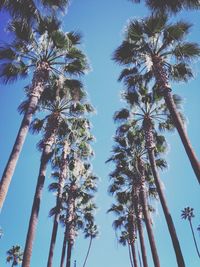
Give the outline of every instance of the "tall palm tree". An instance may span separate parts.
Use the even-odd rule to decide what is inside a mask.
[[[89,193],[87,193],[89,186],[88,181],[86,186],[86,188],[84,184],[85,190],[84,192],[82,186],[78,185],[78,180],[73,180],[67,184],[65,188],[66,190],[66,194],[67,198],[65,203],[66,207],[64,208],[65,212],[62,220],[65,226],[63,245],[61,259],[60,267],[64,267],[64,264],[66,252],[66,246],[67,248],[66,267],[71,267],[71,261],[72,249],[74,245],[75,239],[79,229],[84,228],[84,223],[92,223],[94,219],[93,213],[96,207],[92,201],[93,196]]]
[[[86,266],[86,264],[91,248],[93,239],[97,237],[98,236],[98,232],[97,225],[96,226],[92,220],[91,222],[87,223],[85,228],[84,230],[85,238],[90,238],[88,250],[84,261],[83,266],[84,267]]]
[[[138,224],[137,226],[136,216],[134,211],[131,207],[132,203],[130,204],[130,208],[128,203],[125,204],[121,202],[117,203],[118,204],[113,204],[111,208],[107,211],[109,212],[113,212],[117,215],[117,219],[113,222],[113,226],[115,230],[119,230],[120,229],[121,231],[119,239],[119,243],[123,245],[124,246],[128,244],[130,261],[132,266],[137,267],[139,266],[138,263],[135,248],[135,244],[137,236],[137,232]]]
[[[143,86],[144,87],[137,88],[130,90],[124,92],[123,96],[129,104],[129,109],[123,109],[115,114],[115,120],[130,120],[130,124],[138,125],[140,129],[144,134],[145,141],[145,145],[150,163],[156,186],[161,203],[167,223],[167,224],[172,241],[177,260],[178,266],[185,266],[184,260],[179,242],[174,225],[167,203],[162,187],[161,181],[159,175],[156,164],[156,153],[157,155],[156,147],[161,149],[161,142],[163,142],[161,136],[157,140],[155,135],[158,130],[173,130],[174,126],[172,120],[165,104],[162,98],[158,97],[155,92],[149,93],[147,88]],[[181,99],[178,95],[174,95],[173,98],[176,105],[178,111],[180,112]]]
[[[199,258],[200,258],[200,252],[198,248],[197,242],[195,236],[193,227],[192,222],[192,218],[196,217],[195,216],[193,210],[194,212],[194,209],[189,207],[185,207],[187,208],[184,208],[184,210],[182,210],[181,218],[189,221],[190,227],[192,232],[193,238],[195,245],[196,250]]]
[[[147,230],[153,258],[155,266],[159,266],[159,260],[154,238],[151,224],[152,224],[149,214],[149,209],[147,201],[146,180],[150,173],[149,172],[147,176],[147,171],[144,172],[144,163],[142,158],[144,155],[144,148],[141,148],[142,140],[141,138],[138,138],[137,142],[133,143],[133,133],[129,132],[128,138],[115,138],[118,146],[114,147],[114,155],[108,160],[112,160],[117,163],[117,167],[115,172],[111,174],[112,177],[116,175],[117,179],[119,179],[120,184],[116,184],[110,189],[114,191],[121,188],[123,179],[122,174],[128,177],[129,181],[130,180],[128,184],[126,184],[127,188],[123,194],[132,188],[130,192],[137,222],[139,235],[141,242],[141,248],[144,266],[148,266],[146,258],[146,254],[144,248],[143,236],[141,222],[141,214],[143,215]],[[149,190],[153,190],[155,193],[155,188],[152,183],[152,178],[150,179],[148,177],[149,182]],[[134,136],[138,137],[138,133]]]
[[[83,98],[83,96],[74,96],[70,89],[66,85],[64,79],[62,85],[60,85],[56,79],[51,81],[50,86],[52,86],[53,96],[53,99],[50,93],[49,95],[49,99],[45,98],[42,108],[51,111],[43,120],[35,119],[32,124],[32,128],[33,132],[39,132],[41,129],[43,132],[43,138],[39,145],[40,149],[42,150],[41,161],[37,184],[33,203],[32,207],[31,216],[29,221],[29,225],[24,253],[24,257],[22,266],[26,267],[30,266],[30,262],[31,258],[33,243],[35,235],[38,219],[40,204],[41,196],[44,184],[47,166],[48,162],[52,155],[53,149],[58,139],[60,133],[63,129],[67,130],[73,122],[75,117],[79,117],[83,114],[91,111],[91,106]],[[67,91],[62,98],[55,99],[55,94],[57,94],[57,89],[61,94],[60,86],[64,87]],[[54,90],[54,84],[56,84],[56,90]]]
[[[0,186],[0,209],[1,209],[5,200],[12,177],[21,151],[34,113],[35,113],[41,96],[48,82],[50,73],[73,75],[82,75],[88,67],[85,56],[76,46],[76,45],[80,43],[81,36],[73,32],[65,33],[58,29],[60,24],[55,18],[48,18],[43,20],[37,28],[33,29],[29,26],[21,27],[21,22],[17,20],[12,22],[10,25],[10,29],[15,35],[15,40],[10,44],[2,44],[0,51],[0,77],[5,83],[13,81],[18,78],[23,78],[27,76],[29,70],[33,70],[33,77],[31,86],[29,88],[28,99],[24,116],[10,156],[2,176]]]
[[[89,126],[87,121],[83,119],[78,119],[74,121],[71,130],[67,133],[65,135],[59,142],[56,146],[60,146],[61,154],[59,157],[56,152],[55,158],[53,161],[55,167],[57,171],[54,174],[58,175],[59,179],[58,183],[56,186],[57,192],[56,203],[56,207],[53,209],[54,221],[51,240],[48,261],[47,266],[50,267],[52,266],[53,256],[56,239],[57,232],[60,214],[62,207],[62,200],[63,190],[68,171],[69,159],[71,151],[71,147],[73,147],[73,153],[77,149],[79,149],[80,143],[87,142],[92,140],[92,136],[88,132]],[[51,184],[50,190],[54,189]],[[52,211],[51,214],[52,216]]]
[[[179,113],[176,108],[171,92],[169,80],[182,81],[187,81],[192,75],[192,71],[188,63],[200,55],[200,49],[198,44],[184,41],[185,38],[189,32],[191,25],[185,22],[181,21],[174,24],[170,24],[166,15],[153,15],[147,18],[139,20],[132,20],[127,27],[124,40],[114,53],[113,58],[117,63],[126,67],[122,72],[118,80],[123,80],[128,89],[144,81],[152,81],[155,85],[157,91],[165,100],[166,105],[169,111],[175,126],[177,129],[189,159],[197,178],[198,182],[200,182],[200,165],[197,157],[192,147]]]
[[[154,0],[145,0],[146,5],[153,11],[163,13],[163,12],[176,13],[182,9],[186,8],[187,9],[198,9],[200,8],[200,4],[198,0],[177,0],[173,1],[169,0],[158,0],[160,1]],[[138,0],[128,0],[135,3],[139,3],[142,1]]]
[[[18,245],[14,245],[16,246],[12,246],[12,248],[7,251],[7,260],[6,258],[7,263],[12,262],[12,265],[11,266],[13,267],[18,265],[22,263],[23,255],[23,251],[22,251],[20,246]]]

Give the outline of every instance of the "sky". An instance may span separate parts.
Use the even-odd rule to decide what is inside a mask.
[[[118,244],[112,226],[113,216],[106,213],[112,203],[112,199],[107,192],[109,184],[108,174],[113,170],[113,166],[105,163],[111,153],[113,142],[112,138],[116,129],[112,119],[114,112],[125,104],[120,100],[120,92],[124,86],[116,81],[121,69],[111,59],[113,51],[119,46],[123,38],[123,30],[130,18],[141,18],[151,13],[141,4],[134,4],[126,0],[72,0],[67,13],[62,19],[62,26],[65,31],[77,30],[83,33],[83,43],[82,48],[87,55],[91,66],[91,71],[83,78],[89,97],[97,112],[91,118],[96,141],[93,145],[95,156],[92,162],[94,171],[100,178],[98,184],[98,192],[95,198],[98,209],[96,216],[96,220],[100,230],[100,234],[93,244],[87,267],[130,267],[128,249]],[[176,132],[166,135],[169,147],[166,157],[169,165],[169,169],[161,174],[164,189],[181,244],[187,267],[199,267],[199,260],[195,250],[188,222],[180,219],[181,210],[188,206],[193,207],[195,214],[193,221],[195,230],[200,223],[200,197],[198,184],[178,136]],[[5,233],[0,241],[0,267],[6,266],[6,251],[13,245],[18,244],[24,248],[25,241],[40,161],[40,154],[35,147],[40,137],[29,134],[20,157],[0,218],[0,225]],[[2,173],[11,150],[22,118],[17,112],[17,108],[24,98],[23,88],[30,82],[31,78],[9,85],[0,84],[0,112],[1,116],[0,147],[0,173]],[[199,62],[195,62],[194,66],[195,78],[186,84],[172,84],[173,92],[181,95],[184,100],[184,112],[187,118],[187,129],[192,144],[199,158],[200,154],[199,134],[200,130],[199,116],[200,112],[200,92],[199,88],[200,80]],[[36,237],[34,244],[31,267],[43,267],[47,264],[47,260],[52,228],[52,219],[48,217],[48,213],[54,204],[54,198],[47,188],[51,181],[49,169],[46,179],[42,200]],[[157,210],[153,217],[155,237],[162,267],[177,267],[175,257],[160,204],[156,203]],[[184,19],[194,24],[188,40],[200,43],[200,33],[199,12],[186,11],[177,15],[173,20]],[[89,240],[85,240],[81,234],[76,241],[71,261],[77,260],[77,267],[82,267]],[[57,240],[53,266],[59,266],[63,237],[63,229],[60,228]],[[3,13],[0,17],[0,41],[9,41],[9,36],[4,33],[4,26],[7,21],[7,16]],[[148,252],[149,267],[153,266],[147,238],[146,241]],[[200,237],[196,231],[197,242],[200,246]]]

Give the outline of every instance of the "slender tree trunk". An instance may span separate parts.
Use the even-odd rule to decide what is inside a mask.
[[[157,169],[153,150],[148,150],[148,153],[151,166],[157,190],[161,203],[165,217],[170,235],[173,245],[176,256],[178,266],[181,267],[185,267],[185,264],[179,241],[177,236],[175,227],[170,213],[169,209],[167,205],[166,199],[163,192],[161,183]]]
[[[83,264],[83,267],[85,267],[87,261],[91,248],[93,238],[91,236],[90,239],[88,250]]]
[[[33,202],[30,220],[29,221],[29,225],[24,252],[23,258],[22,267],[30,267],[30,262],[31,258],[34,239],[35,237],[38,220],[40,205],[42,193],[43,188],[45,179],[48,162],[51,156],[53,143],[54,144],[56,141],[56,136],[58,129],[60,116],[59,118],[59,113],[56,112],[51,114],[52,115],[48,117],[48,120],[45,131],[44,141],[42,142],[43,150],[41,158],[41,162],[40,167],[38,179]]]
[[[141,219],[139,215],[138,206],[138,201],[135,197],[134,203],[134,207],[137,220],[138,231],[139,235],[140,243],[142,255],[143,265],[143,267],[148,267],[148,265],[146,251],[144,237],[142,224]]]
[[[64,238],[63,242],[62,251],[61,258],[60,267],[64,267],[65,256],[66,254],[67,238],[68,230],[67,223],[65,227]]]
[[[42,63],[36,70],[33,77],[32,86],[32,93],[30,94],[29,105],[26,111],[19,130],[11,153],[6,166],[3,173],[0,184],[0,212],[2,208],[9,188],[10,183],[16,167],[19,156],[21,151],[28,132],[29,128],[32,118],[32,116],[35,112],[37,108],[38,102],[42,93],[44,89],[44,86],[49,76],[49,72],[47,67],[44,62],[42,66]]]
[[[200,163],[193,149],[189,139],[187,133],[175,104],[171,93],[171,90],[168,83],[168,79],[167,72],[164,67],[161,58],[157,56],[156,56],[151,60],[153,60],[154,68],[154,74],[156,78],[156,80],[161,92],[164,96],[165,101],[168,109],[178,132],[186,152],[198,181],[200,184]]]
[[[197,243],[194,232],[193,226],[191,220],[192,219],[189,219],[190,227],[192,232],[193,238],[195,245],[196,250],[199,257],[200,259],[200,254]]]
[[[137,244],[137,248],[138,256],[140,267],[142,267],[142,264],[140,252],[138,246],[138,242]]]
[[[141,175],[141,179],[140,196],[141,202],[143,210],[144,220],[145,218],[145,223],[148,235],[150,245],[153,259],[155,267],[160,267],[160,262],[159,258],[155,241],[152,227],[151,220],[149,213],[148,206],[146,189],[145,185],[144,168],[142,164],[143,164],[140,159],[139,167]]]
[[[67,252],[67,256],[66,267],[70,267],[71,265],[71,256],[73,244],[74,243],[69,241],[68,244]]]
[[[174,249],[176,255],[177,263],[179,267],[185,267],[185,264],[181,249],[174,224],[168,207],[166,199],[163,192],[161,182],[158,171],[157,170],[156,162],[154,152],[155,147],[154,138],[152,130],[152,124],[150,119],[146,119],[146,121],[144,121],[145,137],[146,146],[148,153],[150,163],[155,183],[156,187],[165,217],[170,235]]]
[[[129,258],[130,259],[131,267],[135,267],[133,263],[132,255],[131,248],[131,244],[128,244]]]
[[[71,251],[74,243],[75,235],[74,223],[75,215],[75,193],[77,188],[75,184],[73,183],[72,183],[69,190],[68,195],[67,205],[68,205],[67,209],[66,226],[65,235],[63,244],[63,248],[62,252],[61,261],[60,267],[64,267],[64,262],[66,250],[66,243],[68,243],[67,255],[67,259],[66,266],[70,266],[71,258]]]
[[[60,167],[60,171],[59,184],[58,193],[56,203],[57,211],[54,217],[54,221],[52,233],[50,246],[48,260],[47,267],[52,267],[53,261],[54,248],[55,246],[57,233],[59,220],[60,212],[62,204],[62,196],[64,184],[65,180],[67,176],[67,156],[69,152],[69,145],[67,141],[65,141],[64,144],[61,161]]]
[[[38,221],[38,217],[39,213],[41,199],[46,173],[47,165],[50,158],[51,152],[51,146],[46,144],[41,157],[41,162],[38,179],[34,198],[29,225],[24,252],[23,259],[22,267],[30,267],[30,263],[31,259],[33,244],[35,237],[36,229]]]
[[[135,242],[132,242],[131,245],[130,243],[131,249],[133,261],[134,265],[133,263],[134,267],[138,267],[137,257],[135,247]]]

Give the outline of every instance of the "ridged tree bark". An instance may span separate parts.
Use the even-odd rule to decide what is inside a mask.
[[[200,163],[193,149],[184,126],[178,111],[177,112],[176,106],[174,102],[168,82],[168,80],[167,71],[166,71],[161,58],[157,56],[155,56],[152,58],[154,74],[160,91],[163,95],[168,109],[173,120],[175,126],[178,132],[186,152],[198,181],[200,184]]]
[[[67,206],[66,223],[65,221],[66,226],[64,236],[63,246],[62,251],[60,267],[64,267],[65,256],[66,252],[66,245],[68,245],[67,250],[67,255],[66,266],[70,266],[71,260],[71,253],[74,242],[75,236],[74,221],[75,217],[75,199],[76,185],[72,184],[68,193]]]
[[[68,209],[68,216],[67,220],[68,230],[68,245],[67,254],[66,267],[70,267],[71,265],[71,257],[72,249],[74,244],[75,236],[75,226],[74,222],[75,218],[75,192],[76,194],[77,187],[75,184],[71,184],[73,185],[70,188],[70,194],[71,196],[69,200]]]
[[[19,130],[16,139],[11,153],[6,166],[3,173],[0,184],[0,212],[2,208],[9,188],[10,183],[16,167],[17,163],[19,157],[24,143],[27,135],[32,118],[32,117],[35,112],[37,108],[38,102],[44,89],[44,86],[47,81],[49,77],[49,72],[48,67],[46,63],[41,63],[37,68],[34,74],[32,82],[32,92],[31,92],[29,100],[29,104],[26,111],[24,116]]]
[[[145,179],[144,168],[143,163],[141,159],[139,159],[138,168],[139,166],[140,176],[140,180],[141,184],[140,189],[140,196],[142,207],[144,218],[145,223],[147,231],[149,241],[151,249],[154,265],[156,267],[160,267],[160,262],[159,258],[155,241],[152,226],[151,219],[149,214],[147,198],[147,195],[145,183]]]
[[[69,145],[68,141],[64,141],[63,148],[62,156],[60,166],[60,174],[59,179],[58,192],[56,202],[56,213],[54,217],[54,221],[51,239],[49,253],[47,265],[47,267],[52,267],[53,261],[54,248],[55,246],[57,234],[59,220],[61,207],[62,203],[62,195],[65,181],[67,177],[67,156],[69,152]]]
[[[134,208],[137,221],[138,232],[139,234],[140,243],[141,251],[142,255],[143,267],[148,267],[147,257],[145,244],[143,230],[141,218],[138,206],[138,199],[137,195],[134,195],[133,198]]]
[[[136,229],[135,222],[134,213],[133,209],[132,209],[129,214],[128,217],[128,228],[129,238],[129,242],[131,249],[132,256],[133,262],[134,267],[138,267],[138,265],[136,253],[135,249],[136,233]]]
[[[179,267],[185,267],[185,264],[183,256],[179,242],[176,232],[176,231],[167,203],[162,187],[161,182],[157,168],[154,151],[155,147],[154,138],[152,130],[152,124],[150,119],[146,119],[144,122],[145,136],[146,147],[148,152],[149,159],[153,175],[155,183],[159,197],[167,224],[170,235],[174,249],[176,256],[177,263]]]
[[[48,162],[51,156],[52,150],[52,146],[55,142],[56,138],[56,133],[58,128],[58,124],[59,118],[57,113],[51,115],[48,120],[46,128],[46,132],[43,143],[43,148],[40,167],[37,184],[34,197],[32,208],[27,235],[23,258],[22,267],[30,267],[31,256],[32,254],[33,244],[35,237],[38,220],[40,205],[42,194],[46,173]]]

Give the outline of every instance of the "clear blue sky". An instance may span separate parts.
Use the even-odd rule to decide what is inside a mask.
[[[74,30],[80,30],[84,35],[82,48],[89,58],[93,70],[84,79],[91,101],[96,108],[97,114],[92,117],[93,132],[97,140],[93,146],[96,155],[93,161],[94,171],[100,178],[96,201],[99,208],[96,216],[100,231],[100,237],[94,241],[87,267],[129,267],[128,249],[118,246],[112,226],[113,217],[105,213],[113,200],[106,193],[109,183],[108,175],[113,167],[104,163],[109,156],[113,143],[112,138],[116,128],[112,120],[113,113],[123,105],[119,97],[122,86],[116,80],[121,69],[111,61],[111,54],[121,42],[123,29],[130,18],[140,18],[150,13],[143,5],[133,5],[130,1],[124,0],[72,0],[67,14],[63,19],[63,29],[67,31]],[[6,266],[5,259],[5,253],[12,245],[19,244],[24,247],[25,240],[39,166],[40,153],[35,149],[39,137],[29,135],[24,146],[0,219],[0,224],[4,231],[4,235],[0,242],[0,267]],[[176,133],[166,135],[170,146],[167,158],[170,168],[161,174],[165,187],[165,191],[170,209],[176,226],[185,258],[187,267],[199,267],[199,261],[196,255],[188,222],[180,220],[180,210],[189,205],[194,208],[196,216],[193,221],[195,228],[200,224],[200,197],[198,185],[182,146]],[[0,143],[0,174],[2,172],[12,147],[21,119],[16,110],[18,105],[24,98],[23,87],[31,81],[27,80],[7,86],[0,84],[0,108],[1,120]],[[196,77],[187,84],[173,84],[172,89],[184,98],[184,109],[188,122],[188,130],[191,141],[200,159],[200,144],[199,139],[200,125],[199,121],[200,109],[200,93],[199,86],[200,82],[199,63],[197,62],[194,66]],[[44,190],[36,238],[34,246],[31,267],[44,267],[47,261],[52,225],[52,219],[48,218],[48,212],[54,204],[54,198],[47,190],[50,180],[48,172]],[[176,267],[175,258],[160,205],[157,204],[157,212],[154,216],[154,230],[162,267]],[[200,31],[199,12],[183,12],[175,19],[183,18],[195,24],[189,39],[200,43]],[[77,259],[77,267],[82,266],[88,243],[81,235],[76,241],[72,259]],[[62,235],[63,229],[60,229],[57,241],[53,267],[59,266],[62,244]],[[0,33],[0,40],[6,40],[10,36],[6,36],[1,26]],[[5,25],[6,16],[0,16],[1,25]],[[150,267],[154,267],[149,253],[148,254]],[[197,233],[197,240],[200,246],[200,237]]]

